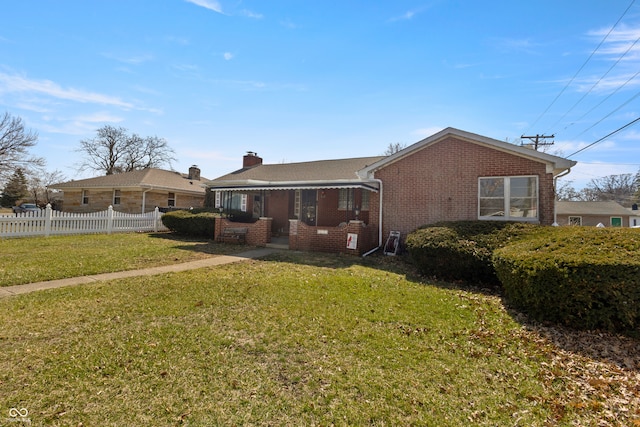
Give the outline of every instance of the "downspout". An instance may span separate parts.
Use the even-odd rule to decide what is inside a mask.
[[[378,246],[362,255],[363,258],[378,250],[383,245],[382,240],[383,242],[383,227],[382,229],[383,213],[382,211],[383,207],[383,183],[381,179],[372,179],[379,184],[380,191],[379,192],[379,219],[378,242]]]
[[[144,214],[145,213],[146,203],[146,193],[153,190],[153,188],[150,188],[142,192],[142,212],[140,213]]]
[[[557,179],[565,176],[569,174],[572,168],[568,168],[565,172],[555,176],[554,179],[554,187],[553,185],[554,191],[554,221],[552,225],[553,226],[560,226],[557,222],[557,195],[556,191],[557,185]]]

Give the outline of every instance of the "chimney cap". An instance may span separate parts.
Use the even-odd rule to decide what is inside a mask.
[[[249,151],[247,151],[247,155],[252,156],[257,156],[257,152]]]

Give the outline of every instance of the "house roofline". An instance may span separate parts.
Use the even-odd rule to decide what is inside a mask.
[[[376,171],[384,167],[388,166],[425,147],[439,142],[449,136],[454,136],[466,141],[484,146],[504,152],[516,155],[547,164],[547,172],[551,173],[555,176],[574,166],[577,162],[560,157],[544,153],[491,138],[449,127],[439,132],[413,144],[406,148],[378,161],[364,168],[356,173],[362,178],[371,178]]]
[[[374,192],[379,192],[379,185],[377,181],[356,179],[358,180],[308,181],[274,181],[252,180],[217,182],[213,185],[208,186],[210,191],[236,191],[269,190],[306,189],[320,189],[343,188],[362,188]]]

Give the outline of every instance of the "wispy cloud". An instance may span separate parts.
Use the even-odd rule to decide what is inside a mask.
[[[126,102],[117,97],[102,94],[73,88],[65,88],[56,83],[49,80],[34,80],[23,77],[23,76],[0,73],[0,92],[19,92],[44,95],[59,99],[72,101],[82,103],[91,103],[114,106],[126,109],[130,109],[135,108],[133,104]]]
[[[216,12],[221,14],[225,14],[224,13],[221,6],[219,2],[215,0],[185,0],[186,2],[191,3],[196,5]]]
[[[120,56],[115,54],[109,53],[103,53],[102,56],[107,57],[105,58],[116,60],[116,61],[132,65],[136,65],[153,60],[154,56],[150,54],[144,54],[129,56]]]
[[[587,34],[599,40],[608,34],[607,38],[597,52],[599,55],[610,56],[612,60],[618,60],[622,54],[626,54],[623,59],[626,61],[640,59],[640,33],[640,27],[630,27],[622,24],[619,28],[614,30],[609,33],[609,28],[592,31]]]
[[[402,14],[403,15],[393,17],[389,20],[392,22],[405,20],[409,20],[411,19],[415,16],[417,12],[414,10],[409,10]]]
[[[417,129],[411,132],[411,134],[416,136],[420,138],[426,138],[435,134],[439,132],[444,129],[444,127],[434,126],[430,127]]]
[[[223,55],[224,59],[228,61],[234,58],[234,55],[230,52],[225,52]]]
[[[432,8],[434,4],[429,4],[416,8],[410,9],[399,15],[393,17],[389,19],[389,22],[407,21],[411,20],[417,16]]]
[[[529,38],[520,39],[516,38],[493,38],[491,41],[494,46],[499,50],[504,53],[510,53],[515,52],[531,54],[540,54],[539,49],[541,44],[533,41]]]
[[[85,115],[76,116],[74,119],[76,121],[88,123],[116,123],[121,122],[124,120],[122,117],[116,116],[107,112],[96,112],[96,113]]]
[[[256,19],[262,19],[263,17],[263,15],[259,13],[254,12],[249,10],[244,9],[240,11],[239,14],[246,17]]]
[[[289,19],[285,19],[280,21],[280,25],[288,29],[297,29],[301,27],[290,20]]]

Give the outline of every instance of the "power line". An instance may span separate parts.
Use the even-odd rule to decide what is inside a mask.
[[[558,121],[551,126],[551,128],[555,127],[559,123],[580,103],[584,100],[584,98],[590,94],[598,85],[617,65],[627,54],[640,40],[640,35],[628,48],[617,60],[593,85]]]
[[[622,104],[612,111],[590,126],[582,131],[582,132],[574,137],[575,138],[576,138],[582,135],[599,124],[606,119],[634,100],[640,96],[640,92],[638,92]]]
[[[616,90],[611,93],[588,111],[581,116],[573,122],[566,126],[563,130],[566,130],[577,122],[581,120],[617,93],[633,80],[640,74],[640,71],[638,71],[623,84],[617,87]],[[585,130],[583,133],[587,131]]]
[[[559,93],[550,104],[540,115],[534,122],[531,126],[530,129],[534,127],[538,122],[549,110],[566,90],[590,60],[599,49],[611,33],[623,18],[636,1],[632,0],[631,3],[616,22],[594,50],[591,53],[587,59],[578,70],[570,80]]]
[[[640,121],[640,117],[639,117],[634,120],[628,123],[596,141],[571,154],[566,158],[569,158],[603,141],[611,136]]]

